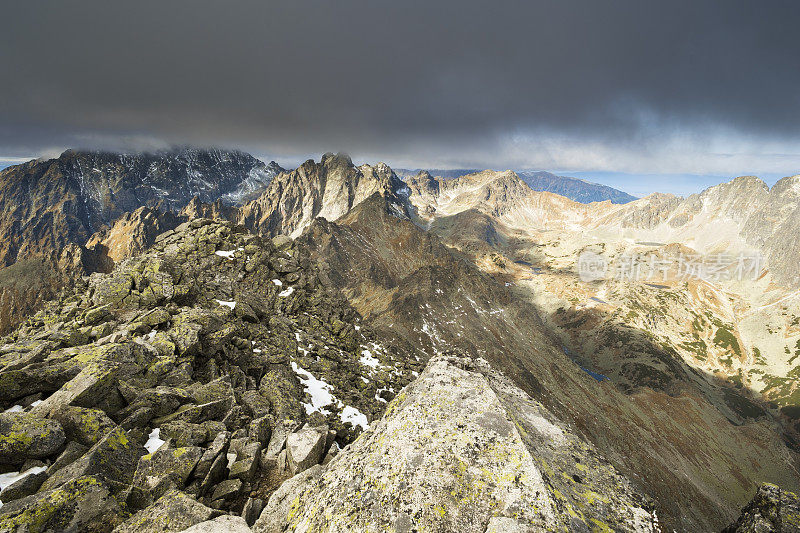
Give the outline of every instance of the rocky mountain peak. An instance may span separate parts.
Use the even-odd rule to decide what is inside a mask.
[[[320,162],[323,166],[332,168],[337,167],[343,168],[354,167],[351,157],[347,154],[343,153],[334,153],[328,152],[323,155]]]
[[[788,194],[794,196],[800,195],[800,175],[794,175],[796,176],[787,177],[780,179],[770,190],[771,194],[781,195]]]
[[[375,193],[385,196],[398,206],[399,212],[405,212],[405,185],[387,164],[355,166],[349,156],[341,154],[325,154],[319,163],[309,160],[294,171],[283,173],[274,180],[261,196],[242,207],[238,220],[257,233],[270,235],[285,234],[297,237],[317,216],[333,221],[344,215],[351,209]]]

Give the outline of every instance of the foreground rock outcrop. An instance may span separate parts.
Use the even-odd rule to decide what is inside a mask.
[[[758,490],[752,501],[742,510],[742,514],[736,523],[725,529],[725,533],[800,533],[800,499],[797,494],[783,490],[774,484],[764,484]]]
[[[287,531],[457,531],[461,532],[514,531],[657,531],[659,525],[648,500],[593,449],[502,375],[490,369],[487,362],[452,356],[432,358],[422,375],[398,395],[380,421],[325,466],[306,471],[286,482],[271,498],[253,530],[264,533]]]

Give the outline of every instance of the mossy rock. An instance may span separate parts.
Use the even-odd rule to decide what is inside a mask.
[[[56,488],[75,479],[88,475],[97,477],[107,483],[115,493],[125,489],[132,481],[139,458],[146,453],[145,449],[139,444],[130,439],[125,431],[119,427],[115,427],[76,461],[53,473],[43,486],[44,491]]]
[[[58,452],[66,441],[66,435],[61,425],[55,421],[37,417],[28,413],[2,413],[0,417],[0,464],[10,464],[19,465],[30,459],[45,458]]]
[[[44,491],[6,504],[0,509],[0,531],[25,531],[29,533],[41,533],[55,531],[64,531],[93,533],[108,532],[124,520],[124,512],[112,496],[108,487],[101,480],[87,475],[71,481],[53,490]]]
[[[115,529],[115,533],[164,533],[179,532],[194,525],[208,520],[218,514],[214,510],[203,505],[181,491],[174,489],[167,492],[152,505],[137,513]]]
[[[86,446],[92,446],[98,442],[105,435],[115,427],[116,425],[104,412],[98,409],[84,408],[71,406],[65,406],[53,413],[52,418],[58,421],[63,427],[70,441],[75,440]]]

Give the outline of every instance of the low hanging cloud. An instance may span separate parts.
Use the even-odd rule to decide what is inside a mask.
[[[180,143],[232,145],[275,156],[298,158],[328,150],[346,150],[359,159],[382,159],[404,165],[560,168],[659,172],[734,173],[800,170],[797,125],[800,112],[800,49],[795,28],[800,9],[796,2],[624,1],[439,2],[327,1],[270,2],[193,0],[166,2],[16,2],[3,8],[4,27],[0,33],[0,58],[5,80],[0,85],[0,152],[12,157],[35,155],[63,146],[134,148]]]

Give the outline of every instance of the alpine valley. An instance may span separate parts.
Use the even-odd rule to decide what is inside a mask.
[[[657,193],[640,199],[608,187],[539,171],[394,171],[384,163],[356,165],[344,154],[328,154],[289,170],[238,151],[184,149],[130,154],[69,151],[52,160],[38,160],[0,170],[0,409],[0,532],[460,532],[800,532],[800,176],[784,178],[770,188],[756,177],[740,177],[686,198]]]

